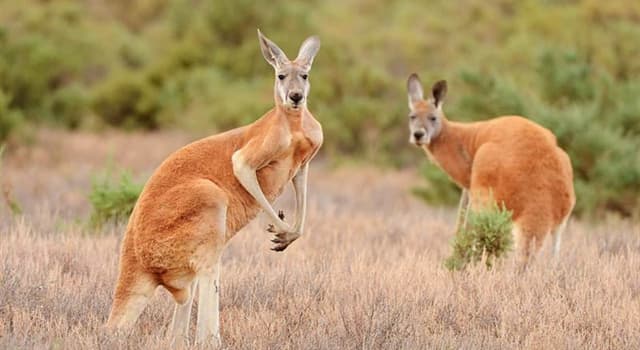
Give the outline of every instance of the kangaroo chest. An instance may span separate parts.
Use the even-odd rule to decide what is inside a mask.
[[[275,200],[282,192],[285,186],[297,173],[303,164],[307,163],[317,152],[322,142],[322,131],[318,128],[312,128],[307,130],[302,129],[291,132],[291,145],[263,168],[258,171],[258,179],[265,196],[271,201]]]
[[[473,161],[471,156],[467,150],[460,144],[452,144],[445,147],[434,147],[431,149],[427,146],[423,147],[430,161],[443,170],[450,178],[453,181],[462,188],[469,188],[470,185],[471,169]]]

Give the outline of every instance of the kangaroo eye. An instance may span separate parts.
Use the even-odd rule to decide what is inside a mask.
[[[282,74],[279,74],[278,77],[279,80],[284,80],[286,76]]]
[[[303,80],[307,80],[308,79],[308,75],[306,74],[302,74],[301,76]]]
[[[431,116],[430,115],[429,120],[433,122],[434,120],[435,122],[437,118],[435,116]]]
[[[409,116],[410,120],[414,120],[418,117],[415,115],[411,115]]]

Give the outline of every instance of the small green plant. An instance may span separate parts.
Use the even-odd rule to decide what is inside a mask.
[[[21,112],[10,108],[11,98],[0,88],[0,142],[2,142],[10,139],[16,132],[21,126],[23,122],[23,118]]]
[[[95,227],[99,227],[112,220],[116,222],[127,219],[131,213],[144,185],[133,181],[130,173],[126,171],[121,172],[118,181],[113,181],[112,170],[108,169],[103,174],[95,178],[92,184],[92,189],[89,198],[92,205],[92,210],[90,218],[90,224]]]
[[[9,184],[2,182],[2,194],[5,202],[11,212],[14,216],[21,215],[23,212],[21,207],[12,195],[11,193]],[[0,144],[0,180],[2,180],[2,159],[4,152],[5,148],[5,144]]]
[[[463,225],[457,233],[452,243],[453,250],[452,255],[445,260],[445,267],[450,270],[462,270],[469,264],[476,264],[484,259],[487,268],[491,268],[494,264],[496,260],[506,255],[512,248],[513,243],[512,232],[512,212],[494,202],[494,203],[483,210],[469,212],[467,225]]]

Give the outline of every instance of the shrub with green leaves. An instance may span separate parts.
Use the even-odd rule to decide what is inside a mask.
[[[16,131],[20,128],[23,122],[22,116],[20,112],[10,108],[10,99],[0,88],[0,142],[4,142],[11,136],[15,135]]]
[[[14,215],[20,215],[23,213],[22,209],[20,205],[17,201],[11,194],[9,186],[7,183],[4,183],[4,179],[2,177],[3,157],[6,146],[5,144],[0,144],[0,189],[2,192],[2,196],[6,204],[10,211]]]
[[[89,199],[92,205],[92,210],[89,223],[95,227],[99,227],[110,221],[117,222],[128,219],[142,190],[143,185],[132,180],[132,176],[127,171],[122,171],[119,177],[114,178],[111,171],[107,170],[104,174],[95,178],[93,182]]]
[[[459,270],[463,269],[470,264],[474,265],[483,260],[487,268],[491,268],[497,260],[503,257],[512,250],[513,241],[512,232],[512,213],[503,206],[499,206],[496,202],[482,210],[468,212],[468,220],[466,226],[460,228],[455,237],[452,243],[453,252],[445,261],[445,267],[450,270]]]
[[[103,121],[110,125],[128,128],[141,127],[149,129],[157,128],[158,123],[156,118],[158,109],[158,93],[152,84],[143,76],[119,75],[114,77],[106,82],[96,90],[93,102],[93,109],[101,116]]]
[[[412,193],[427,202],[433,204],[441,204],[450,205],[456,203],[460,197],[460,189],[443,170],[434,164],[426,164],[421,167],[421,173],[428,182],[427,184],[413,188]]]

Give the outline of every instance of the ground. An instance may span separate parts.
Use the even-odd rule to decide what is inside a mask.
[[[550,259],[548,246],[529,269],[521,274],[510,260],[488,272],[482,266],[453,274],[442,267],[444,258],[449,254],[455,215],[452,208],[432,208],[413,198],[409,189],[421,183],[414,169],[384,170],[354,165],[336,169],[320,158],[311,168],[307,233],[282,253],[269,251],[271,236],[264,229],[269,222],[261,216],[239,233],[231,242],[223,257],[221,280],[221,327],[224,349],[412,349],[439,348],[472,349],[483,348],[526,349],[640,349],[640,225],[612,219],[597,223],[572,220],[557,261]],[[104,168],[109,159],[116,165],[132,170],[142,180],[172,151],[190,139],[179,133],[139,134],[70,134],[53,131],[40,131],[31,146],[15,149],[3,163],[2,184],[23,207],[24,215],[12,217],[4,203],[0,203],[0,349],[39,348],[89,349],[94,348],[168,348],[165,334],[174,307],[167,292],[159,289],[130,335],[111,335],[102,328],[108,315],[117,270],[118,248],[124,225],[112,225],[97,231],[85,225],[90,210],[87,198],[92,176]],[[290,189],[275,206],[293,217]]]

